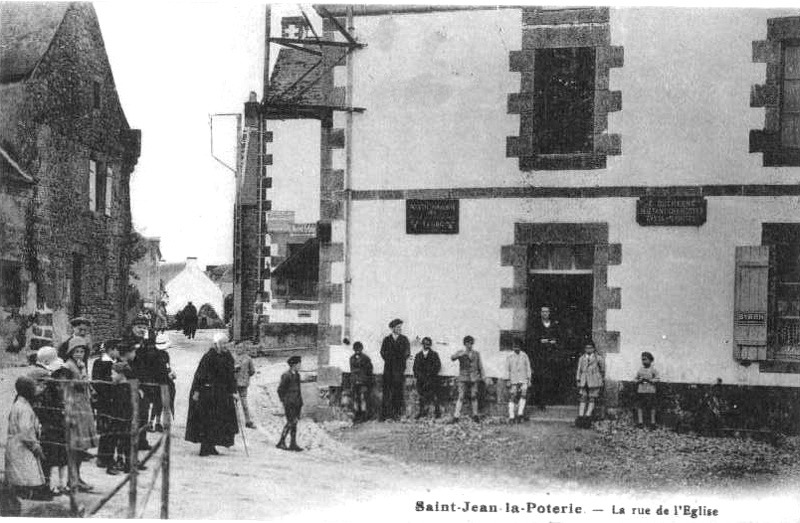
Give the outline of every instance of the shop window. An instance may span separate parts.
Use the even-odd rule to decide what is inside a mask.
[[[800,224],[787,224],[769,223],[763,225],[761,246],[747,247],[738,247],[736,253],[735,303],[734,334],[735,357],[740,360],[800,363]]]
[[[535,141],[537,153],[545,154],[593,152],[595,80],[595,49],[590,47],[576,47],[574,48],[555,48],[537,49],[535,53],[534,86],[535,114],[534,125]]]
[[[16,308],[22,306],[22,288],[21,275],[22,267],[21,263],[0,260],[0,307]]]

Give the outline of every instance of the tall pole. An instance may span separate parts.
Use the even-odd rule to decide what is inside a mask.
[[[138,450],[139,428],[139,384],[138,380],[130,380],[130,393],[132,409],[131,420],[129,467],[128,473],[130,478],[129,493],[129,502],[127,516],[128,520],[136,517],[137,491],[138,485],[137,477],[138,473]]]
[[[269,64],[270,66],[270,48],[271,26],[271,4],[266,4],[265,21],[265,29],[264,52],[263,90],[263,97],[262,101],[266,101],[267,97],[270,77]]]
[[[171,433],[173,413],[170,407],[171,401],[169,387],[166,385],[161,385],[160,389],[162,405],[162,411],[165,415],[164,424],[162,458],[161,468],[162,475],[161,506],[160,519],[169,519],[169,501],[170,479],[170,463],[171,441]]]

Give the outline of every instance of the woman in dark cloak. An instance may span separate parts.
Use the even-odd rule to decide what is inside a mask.
[[[201,359],[195,374],[191,389],[185,440],[201,444],[200,456],[205,456],[219,454],[214,447],[218,445],[229,447],[233,445],[235,435],[238,431],[234,399],[237,390],[234,372],[234,359],[225,347],[226,336],[221,333],[214,336],[214,344]]]

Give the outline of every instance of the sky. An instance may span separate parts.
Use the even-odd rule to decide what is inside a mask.
[[[265,4],[252,2],[140,2],[94,2],[123,109],[131,127],[142,130],[142,152],[131,180],[131,204],[134,227],[145,236],[160,237],[162,257],[168,261],[180,261],[189,256],[198,257],[199,265],[230,263],[232,258],[232,224],[234,193],[234,173],[211,157],[209,115],[219,113],[241,113],[250,91],[255,91],[261,99],[263,73]],[[284,167],[302,174],[302,180],[309,181],[318,173],[318,164],[306,154],[300,162],[293,157],[305,141],[314,148],[313,123],[287,123],[276,134],[277,147],[283,147],[274,169]],[[235,166],[236,119],[232,117],[214,117],[214,153],[230,166]],[[273,202],[273,209],[298,207],[298,221],[315,221],[316,201],[299,193],[293,200],[288,184],[283,183],[287,192]],[[273,7],[273,33],[280,30],[280,16],[294,13],[296,4],[280,4]]]

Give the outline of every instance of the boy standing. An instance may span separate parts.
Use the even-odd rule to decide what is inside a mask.
[[[249,410],[248,399],[248,389],[251,378],[255,373],[255,368],[252,359],[246,351],[242,350],[237,355],[235,359],[235,369],[234,367],[237,388],[245,419],[245,426],[248,428],[256,428],[253,422]]]
[[[584,346],[584,353],[579,360],[576,375],[577,386],[580,397],[579,410],[575,423],[577,427],[585,428],[589,428],[591,424],[591,419],[596,401],[599,395],[604,382],[605,366],[603,358],[596,353],[596,348],[593,340],[588,340]]]
[[[354,412],[354,422],[365,421],[367,417],[369,390],[373,374],[373,366],[371,360],[367,355],[363,354],[363,345],[359,340],[353,344],[353,349],[354,353],[349,359],[351,378],[351,392],[353,400]]]
[[[515,339],[513,343],[513,352],[508,356],[506,364],[506,379],[508,380],[509,396],[508,408],[509,410],[509,423],[520,423],[523,419],[525,410],[527,394],[528,389],[531,383],[532,371],[528,355],[521,351],[521,340]],[[515,417],[515,405],[518,400],[518,411]]]
[[[463,339],[464,349],[457,352],[451,356],[451,360],[459,362],[458,390],[458,394],[453,421],[457,422],[459,418],[465,396],[469,394],[471,400],[472,412],[472,419],[475,423],[480,421],[478,413],[478,399],[479,385],[484,376],[484,371],[479,353],[473,349],[474,343],[474,338],[468,335]]]
[[[428,337],[422,338],[422,350],[416,354],[413,364],[413,372],[416,382],[416,386],[419,398],[419,411],[415,419],[419,419],[425,416],[426,407],[433,403],[434,407],[434,415],[437,420],[440,416],[439,393],[438,377],[441,367],[441,362],[438,354],[431,348],[432,344],[432,340]]]
[[[656,419],[655,403],[656,397],[656,384],[660,379],[657,370],[651,366],[654,360],[653,354],[646,351],[641,354],[642,367],[638,370],[636,375],[638,404],[637,407],[637,427],[642,428],[644,424],[644,411],[649,410],[649,423],[648,428],[655,428]]]
[[[115,392],[112,384],[112,367],[119,359],[119,344],[121,340],[113,339],[101,343],[102,354],[92,365],[91,379],[96,382],[105,382],[109,383],[94,383],[94,389],[98,395],[95,404],[97,415],[97,429],[99,436],[96,465],[101,468],[105,468],[108,473],[112,475],[118,473],[114,468],[114,455],[115,437],[113,433],[114,418],[118,417],[115,406]]]
[[[296,443],[297,424],[299,419],[302,406],[302,401],[299,371],[301,360],[300,356],[292,356],[287,361],[290,369],[282,375],[278,388],[278,394],[281,402],[283,403],[286,417],[286,423],[284,427],[279,441],[276,447],[280,449],[294,451],[303,451]],[[291,436],[289,448],[286,447],[285,441],[287,435]]]

